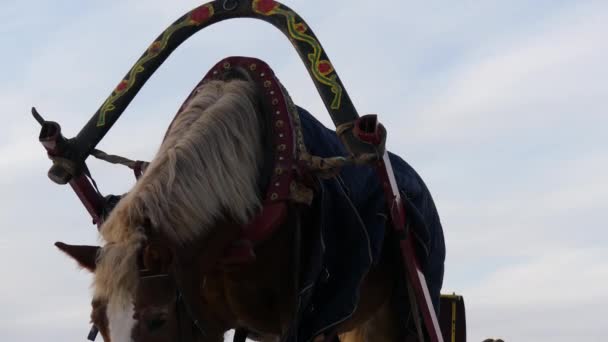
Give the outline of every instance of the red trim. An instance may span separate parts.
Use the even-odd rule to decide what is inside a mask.
[[[82,173],[77,177],[72,177],[69,182],[70,185],[93,219],[93,223],[100,227],[103,220],[101,216],[103,208],[104,200],[97,190],[93,186],[88,178]],[[41,131],[39,136],[39,140],[47,152],[50,159],[64,157],[67,142],[61,133],[61,128],[59,124],[55,122],[45,121],[42,126]]]
[[[287,217],[287,203],[290,193],[290,188],[295,176],[294,169],[297,165],[296,144],[293,121],[290,112],[290,108],[286,99],[287,95],[271,68],[264,62],[255,58],[235,56],[226,58],[218,62],[205,76],[196,88],[209,80],[221,79],[226,72],[236,68],[247,72],[252,79],[257,83],[263,95],[264,109],[268,110],[271,118],[274,154],[274,163],[273,172],[264,199],[264,206],[261,212],[248,224],[242,227],[242,236],[227,252],[223,262],[230,264],[255,260],[253,249],[256,244],[268,239],[277,230]],[[188,98],[194,95],[194,90]]]
[[[271,203],[264,206],[262,212],[258,215],[248,224],[243,227],[243,233],[242,237],[254,243],[262,242],[271,236],[285,220],[287,217],[287,204],[284,202],[280,202],[276,203]]]
[[[363,141],[370,144],[377,145],[382,143],[382,134],[379,122],[376,114],[369,114],[364,116],[363,116],[356,120],[353,130],[355,136],[356,136]]]
[[[100,227],[103,222],[103,218],[101,216],[104,199],[94,188],[88,178],[82,174],[79,176],[71,179],[69,183],[72,188],[91,216],[93,220],[93,223]]]
[[[263,93],[262,99],[265,109],[269,110],[271,116],[274,152],[274,170],[265,198],[266,204],[285,201],[289,200],[290,186],[294,178],[293,168],[296,164],[296,147],[293,124],[285,96],[279,82],[271,68],[264,62],[256,58],[244,57],[228,57],[218,62],[206,75],[196,88],[205,82],[214,79],[221,79],[226,71],[236,68],[246,71],[259,86]]]
[[[428,334],[431,342],[443,342],[443,339],[437,317],[433,307],[425,277],[422,271],[415,253],[413,244],[414,238],[412,231],[408,231],[405,239],[400,241],[401,252],[407,276],[412,285],[417,299],[417,303],[421,311]],[[382,159],[377,164],[376,168],[384,189],[386,202],[390,205],[389,211],[393,228],[398,233],[397,236],[404,236],[406,224],[406,214],[389,157],[388,152],[384,151]],[[366,115],[358,119],[355,124],[354,134],[362,141],[376,145],[380,145],[385,137],[385,131],[382,125],[378,123],[376,115]]]

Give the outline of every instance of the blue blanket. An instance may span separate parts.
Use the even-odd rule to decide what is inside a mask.
[[[360,283],[371,266],[379,260],[384,237],[387,216],[383,190],[375,170],[368,166],[349,166],[343,168],[339,175],[330,179],[318,179],[319,190],[315,197],[314,210],[318,211],[318,238],[313,241],[312,253],[305,272],[299,299],[298,321],[286,341],[309,341],[315,336],[332,328],[349,317],[355,310],[358,300]],[[435,308],[438,312],[440,290],[442,285],[444,269],[445,249],[443,233],[438,214],[431,196],[423,181],[410,165],[394,154],[389,154],[399,188],[404,198],[408,217],[413,227],[417,242],[417,250]],[[326,128],[305,110],[298,108],[306,147],[311,154],[323,157],[348,155],[334,132]]]

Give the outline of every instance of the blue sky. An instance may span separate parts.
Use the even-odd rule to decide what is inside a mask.
[[[465,295],[471,342],[495,335],[509,341],[605,341],[604,318],[608,304],[608,231],[604,213],[608,212],[608,140],[606,136],[608,120],[608,43],[608,2],[602,1],[469,1],[453,2],[284,0],[307,20],[325,47],[360,113],[379,113],[389,132],[388,148],[400,154],[419,171],[435,197],[445,230],[448,251],[444,289]],[[74,136],[148,45],[172,21],[200,3],[192,1],[107,1],[92,4],[66,0],[50,2],[5,0],[0,3],[0,45],[6,48],[0,59],[0,99],[3,123],[0,127],[0,254],[4,275],[0,288],[0,339],[9,341],[56,340],[84,340],[88,329],[90,276],[54,249],[52,242],[97,243],[96,231],[70,188],[57,186],[45,177],[50,165],[37,141],[38,130],[28,111],[33,104],[49,119],[61,122],[67,135]],[[99,147],[111,152],[149,160],[176,110],[192,88],[215,62],[229,54],[261,57],[273,67],[295,100],[329,125],[330,120],[295,52],[284,37],[267,24],[246,20],[219,23],[184,43],[149,81]],[[133,184],[128,171],[91,161],[93,171],[104,193],[123,193]]]

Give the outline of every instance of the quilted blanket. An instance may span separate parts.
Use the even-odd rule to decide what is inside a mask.
[[[375,170],[368,166],[347,166],[335,177],[328,179],[318,179],[319,190],[315,197],[314,210],[318,210],[318,238],[314,240],[311,255],[301,288],[298,325],[284,341],[309,341],[315,336],[332,328],[350,316],[356,308],[359,295],[358,288],[364,276],[372,265],[379,259],[384,238],[387,213],[383,190]],[[416,247],[436,311],[438,311],[440,291],[443,279],[445,254],[443,231],[435,205],[428,189],[416,171],[401,158],[391,153],[390,158],[400,191],[404,198],[408,218],[411,222],[417,241]],[[323,157],[328,157],[347,154],[335,132],[326,128],[304,109],[298,108],[306,147],[311,154]]]

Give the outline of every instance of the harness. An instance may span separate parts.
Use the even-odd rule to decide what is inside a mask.
[[[240,77],[248,78],[256,84],[261,97],[262,112],[267,113],[267,119],[271,142],[272,160],[271,174],[265,192],[262,210],[250,223],[242,227],[241,237],[232,246],[224,262],[229,263],[240,263],[250,261],[256,256],[252,248],[257,244],[268,239],[285,220],[287,216],[289,202],[305,204],[311,204],[313,192],[300,182],[306,172],[298,162],[298,157],[305,149],[302,139],[298,113],[287,92],[268,65],[259,59],[243,57],[228,57],[217,63],[206,75],[196,88],[211,80],[223,80],[227,78]],[[187,101],[194,95],[195,90],[189,97]]]
[[[359,116],[325,51],[310,28],[296,12],[274,0],[216,0],[197,7],[180,18],[168,28],[154,41],[75,138],[67,139],[62,135],[60,125],[54,122],[46,121],[33,109],[32,113],[42,126],[39,139],[53,163],[48,173],[50,179],[59,184],[70,184],[98,226],[103,222],[104,216],[108,211],[107,200],[100,194],[84,162],[89,155],[109,156],[96,152],[95,147],[104,136],[145,83],[177,46],[201,29],[223,20],[243,17],[260,19],[274,25],[286,35],[296,49],[305,65],[336,127],[337,133],[352,156],[325,159],[317,158],[299,150],[297,120],[293,113],[293,105],[266,63],[240,57],[232,57],[217,64],[203,80],[216,78],[230,70],[246,70],[249,76],[263,86],[265,106],[274,111],[273,124],[274,163],[275,167],[264,201],[264,210],[248,225],[242,229],[242,236],[228,254],[236,262],[247,261],[254,257],[253,246],[271,235],[286,216],[287,201],[310,202],[310,191],[297,182],[303,166],[329,173],[347,163],[372,163],[383,183],[392,226],[398,236],[405,269],[415,302],[423,318],[425,330],[431,341],[443,341],[429,294],[425,278],[414,252],[413,237],[406,224],[406,213],[384,145],[386,131],[375,115]],[[142,161],[131,163],[138,176],[145,165]],[[177,305],[188,308],[182,293],[177,292]],[[187,314],[194,324],[197,320],[195,314]],[[184,312],[195,312],[185,308]],[[114,160],[128,163],[128,160]]]
[[[185,299],[181,290],[177,287],[175,294],[175,309],[178,328],[178,337],[177,342],[181,342],[194,341],[193,331],[199,333],[202,337],[206,337],[207,333],[204,328],[202,323],[195,315]],[[151,286],[146,282],[163,281],[172,281],[170,274],[148,275],[143,275],[141,270],[140,272],[140,286]]]

